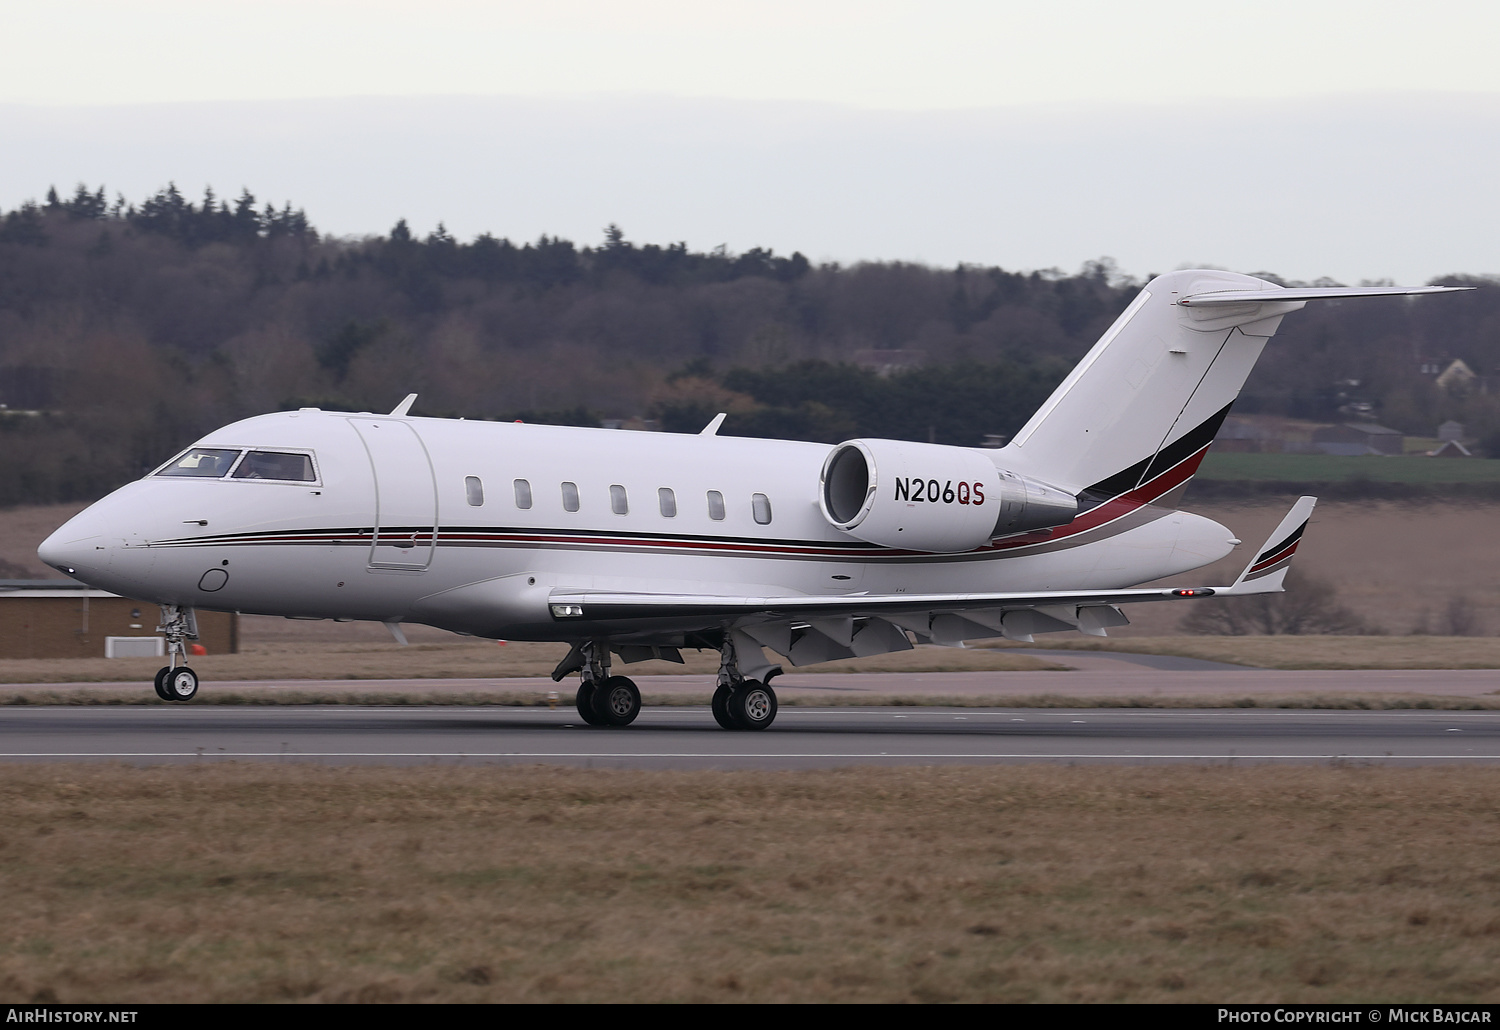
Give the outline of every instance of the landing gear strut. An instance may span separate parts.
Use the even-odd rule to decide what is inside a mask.
[[[155,679],[155,690],[159,698],[168,701],[189,701],[196,695],[199,685],[198,675],[184,664],[179,665],[179,659],[185,663],[186,648],[185,639],[199,639],[194,610],[176,605],[161,604],[162,622],[156,629],[166,636],[169,664],[157,672]]]
[[[776,696],[768,681],[780,670],[775,668],[765,674],[765,681],[743,677],[733,632],[726,632],[721,647],[721,661],[718,686],[712,698],[711,709],[716,721],[723,729],[756,731],[768,728],[777,716],[778,704]]]
[[[641,710],[641,697],[636,684],[627,677],[609,675],[610,653],[606,642],[592,641],[581,645],[581,683],[575,701],[580,716],[588,725],[605,726],[627,726],[635,720]]]

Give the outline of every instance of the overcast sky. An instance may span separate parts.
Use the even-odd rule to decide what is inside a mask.
[[[1173,3],[765,0],[748,3],[565,0],[520,4],[443,0],[225,0],[47,3],[0,0],[7,56],[0,63],[0,207],[83,181],[137,198],[170,179],[195,195],[205,186],[303,205],[317,226],[339,234],[383,233],[400,216],[424,233],[441,220],[462,237],[485,231],[524,240],[546,232],[592,243],[615,221],[635,240],[800,250],[816,260],[900,259],[1075,270],[1083,260],[1109,254],[1138,276],[1193,262],[1308,277],[1425,279],[1451,271],[1499,272],[1500,64],[1500,4],[1343,2]]]

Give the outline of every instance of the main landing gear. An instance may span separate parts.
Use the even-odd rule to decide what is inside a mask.
[[[179,665],[179,659],[185,661],[185,639],[199,639],[194,610],[175,605],[161,604],[162,623],[156,630],[165,634],[170,664],[158,671],[155,678],[155,692],[162,700],[175,702],[192,700],[198,691],[199,681],[197,674],[185,665]]]
[[[628,726],[638,717],[641,707],[640,691],[631,679],[610,674],[611,655],[608,640],[578,642],[553,672],[553,679],[559,681],[570,672],[579,671],[581,680],[575,699],[576,710],[584,722],[593,726]],[[768,681],[781,671],[779,667],[766,665],[763,660],[750,668],[760,679],[747,677],[742,669],[735,638],[740,637],[740,647],[756,647],[749,637],[734,631],[725,631],[720,647],[721,661],[717,685],[711,707],[715,719],[723,729],[738,731],[754,731],[768,729],[777,715],[778,701]]]
[[[721,663],[718,686],[712,698],[711,707],[715,719],[723,729],[735,731],[740,730],[755,731],[767,729],[775,719],[778,709],[777,697],[767,681],[780,670],[775,668],[765,675],[765,681],[744,677],[741,671],[732,633],[726,632],[721,649]]]
[[[575,701],[580,717],[589,725],[602,726],[627,726],[635,720],[641,709],[641,695],[634,682],[625,676],[609,676],[610,656],[607,642],[591,642],[582,646],[581,682]]]

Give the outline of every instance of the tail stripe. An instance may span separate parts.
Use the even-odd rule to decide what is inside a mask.
[[[1152,481],[1211,443],[1232,407],[1232,403],[1226,405],[1216,413],[1152,456],[1141,460],[1128,468],[1086,488],[1085,493],[1100,499],[1114,498],[1135,489],[1138,485]]]
[[[1242,581],[1247,582],[1264,578],[1286,567],[1296,552],[1303,534],[1310,520],[1310,517],[1279,542],[1261,553],[1254,563],[1246,571],[1242,577]]]
[[[1251,571],[1255,571],[1259,566],[1268,560],[1280,555],[1290,547],[1294,551],[1310,520],[1306,520],[1293,532],[1281,541],[1269,548],[1259,556]]]

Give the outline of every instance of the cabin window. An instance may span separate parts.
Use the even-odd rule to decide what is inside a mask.
[[[469,476],[465,478],[465,491],[467,503],[472,506],[482,506],[484,502],[483,486],[479,477]]]
[[[515,502],[517,509],[527,510],[532,507],[532,492],[528,479],[517,479],[513,482]]]
[[[711,489],[707,494],[708,513],[711,520],[724,521],[726,511],[722,493]]]
[[[772,523],[772,514],[771,505],[767,495],[760,493],[754,493],[752,499],[752,511],[754,520],[757,524],[766,525]]]
[[[628,515],[628,499],[625,487],[618,484],[610,485],[611,511],[617,515]]]
[[[311,457],[305,454],[257,451],[249,451],[234,470],[231,478],[308,482],[316,481]]]
[[[659,511],[663,517],[672,518],[677,515],[677,506],[674,491],[669,488],[658,488]]]
[[[576,512],[580,509],[579,493],[577,485],[571,482],[562,482],[561,487],[564,511]]]
[[[240,452],[236,449],[216,449],[192,448],[160,470],[156,475],[189,477],[218,478],[226,475]]]

